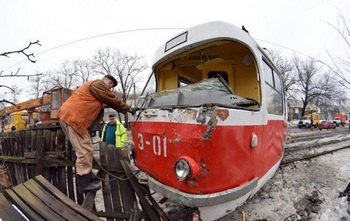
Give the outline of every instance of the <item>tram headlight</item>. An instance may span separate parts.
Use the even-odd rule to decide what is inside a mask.
[[[183,156],[177,161],[174,168],[176,176],[177,176],[180,181],[184,181],[183,180],[192,178],[198,175],[200,171],[199,165],[196,162],[196,161],[189,157]]]
[[[182,181],[189,177],[190,175],[190,166],[188,162],[184,159],[179,159],[175,165],[175,172],[180,181]]]

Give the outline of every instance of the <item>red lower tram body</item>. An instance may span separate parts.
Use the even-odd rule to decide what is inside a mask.
[[[148,181],[151,188],[171,199],[191,207],[207,207],[237,200],[246,195],[253,195],[266,181],[272,177],[283,156],[286,127],[284,120],[267,120],[266,124],[253,125],[251,120],[246,120],[247,125],[243,125],[244,115],[239,118],[239,111],[229,111],[224,108],[216,108],[207,124],[193,123],[194,119],[199,118],[196,109],[187,109],[179,111],[153,110],[144,111],[142,120],[131,122],[132,128],[132,134],[135,150],[135,163],[138,169],[145,171],[149,177]],[[179,179],[176,173],[177,162],[182,159],[190,166],[190,174],[184,179]],[[231,121],[235,121],[237,125],[229,125]]]

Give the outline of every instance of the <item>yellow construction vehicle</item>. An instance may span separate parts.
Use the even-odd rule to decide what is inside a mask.
[[[65,88],[55,88],[48,91],[44,92],[42,97],[33,99],[6,107],[0,110],[1,131],[7,132],[14,131],[22,130],[32,126],[39,124],[45,125],[56,124],[58,121],[57,116],[57,112],[60,107],[68,98],[71,94],[72,90]]]
[[[300,120],[298,124],[299,129],[300,128],[304,127],[309,128],[313,126],[315,128],[317,128],[320,121],[320,114],[315,110],[307,110],[309,111],[305,111],[305,113],[303,117]]]

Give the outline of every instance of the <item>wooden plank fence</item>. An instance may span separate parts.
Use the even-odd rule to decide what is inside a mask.
[[[8,208],[5,210],[0,210],[0,218],[3,220],[26,220],[26,219],[38,221],[53,220],[73,220],[86,221],[91,220],[102,221],[99,217],[75,203],[45,179],[43,176],[39,175],[34,178],[27,181],[10,189],[6,189],[3,194],[0,195],[0,208]],[[16,204],[16,207],[11,206]]]
[[[105,143],[99,143],[99,159],[94,160],[93,168],[99,170],[97,177],[101,180],[104,205],[105,211],[96,211],[95,199],[96,193],[80,194],[77,190],[75,180],[75,155],[71,145],[60,128],[52,128],[48,129],[33,129],[15,132],[5,137],[0,137],[0,140],[2,149],[0,153],[0,188],[9,196],[8,192],[27,191],[28,185],[33,189],[40,188],[31,180],[36,179],[39,174],[74,203],[81,205],[100,218],[104,218],[108,221],[131,220],[169,220],[166,215],[152,197],[147,186],[141,185],[133,175],[128,163],[124,157],[120,149],[116,149],[113,145],[106,146]],[[0,197],[0,202],[7,196],[3,194]]]

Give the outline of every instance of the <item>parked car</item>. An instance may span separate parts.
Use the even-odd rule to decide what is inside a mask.
[[[336,126],[333,121],[329,120],[325,120],[321,121],[318,125],[319,130],[326,129],[335,129],[336,127]]]

